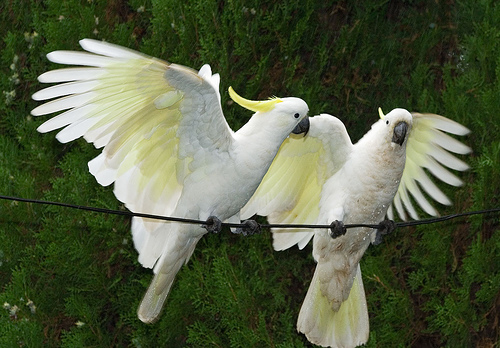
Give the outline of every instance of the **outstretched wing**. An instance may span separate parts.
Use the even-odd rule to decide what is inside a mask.
[[[456,122],[441,116],[433,114],[426,114],[412,113],[413,119],[413,126],[407,143],[405,167],[398,190],[394,199],[393,204],[401,219],[406,220],[408,211],[411,218],[415,219],[419,218],[410,198],[410,194],[421,208],[429,215],[437,216],[438,212],[429,202],[422,192],[421,188],[434,200],[445,205],[451,205],[451,202],[429,177],[424,168],[438,179],[450,185],[457,186],[462,185],[462,181],[446,168],[461,171],[469,169],[467,164],[452,154],[468,154],[472,149],[444,132],[462,136],[469,133],[468,129]],[[394,214],[392,204],[388,211],[388,216],[391,220]]]
[[[58,98],[33,109],[32,114],[36,116],[67,110],[42,124],[38,129],[41,133],[63,128],[55,137],[63,143],[82,137],[104,151],[89,163],[89,169],[101,185],[115,184],[114,193],[131,211],[158,214],[172,214],[181,193],[185,177],[200,165],[196,158],[210,157],[216,147],[221,152],[230,147],[233,140],[232,132],[223,116],[220,102],[218,74],[212,75],[210,68],[207,64],[198,72],[179,65],[171,64],[116,45],[85,38],[79,42],[87,52],[57,51],[48,54],[48,59],[57,63],[84,66],[50,71],[39,76],[40,83],[61,83],[44,89],[32,95],[35,100]]]
[[[345,160],[342,154],[347,153],[352,145],[344,125],[341,121],[330,115],[324,114],[310,118],[310,129],[306,137],[291,134],[283,143],[262,182],[248,203],[242,210],[242,218],[246,219],[255,214],[268,217],[268,221],[273,224],[313,224],[317,222],[322,188],[326,180],[342,166]],[[302,249],[309,241],[315,233],[310,230],[272,228],[275,250],[284,250],[296,244]]]

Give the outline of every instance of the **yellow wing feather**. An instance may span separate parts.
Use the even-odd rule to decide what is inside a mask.
[[[292,134],[283,143],[267,173],[253,196],[242,211],[242,218],[248,218],[255,214],[267,216],[270,223],[277,224],[317,224],[322,189],[325,181],[335,173],[344,163],[346,154],[352,145],[344,125],[341,121],[331,115],[323,114],[311,118],[310,129],[306,137]],[[275,250],[283,250],[297,244],[301,249],[307,244],[314,234],[311,230],[289,229],[282,229],[272,228]]]
[[[34,94],[33,99],[40,100],[59,97],[34,109],[31,114],[38,116],[64,110],[68,110],[44,123],[38,128],[41,133],[64,127],[56,137],[62,142],[68,142],[82,136],[98,148],[104,147],[103,154],[89,163],[90,170],[101,184],[108,185],[115,181],[115,194],[133,211],[149,212],[155,202],[163,199],[168,205],[161,204],[164,214],[172,213],[176,201],[171,199],[181,190],[184,177],[189,174],[188,164],[194,156],[186,149],[181,157],[179,151],[181,139],[191,137],[186,131],[189,127],[179,128],[182,122],[189,123],[190,130],[195,133],[209,121],[216,130],[216,139],[206,139],[205,142],[219,142],[222,136],[228,146],[232,139],[232,132],[223,117],[218,94],[218,88],[209,68],[204,68],[203,78],[194,70],[165,62],[122,47],[98,41],[85,39],[81,41],[81,46],[92,53],[60,51],[49,53],[48,59],[63,64],[79,65],[88,67],[53,70],[42,75],[39,80],[49,82],[71,81],[60,85],[49,87]],[[202,115],[192,110],[206,110]],[[197,132],[205,135],[209,138],[209,132]]]
[[[82,137],[104,151],[89,163],[89,169],[101,185],[114,184],[114,193],[131,211],[144,213],[172,215],[180,198],[185,178],[195,170],[204,165],[203,161],[196,162],[196,156],[203,158],[201,151],[208,156],[215,156],[211,148],[216,147],[222,150],[230,148],[234,137],[222,113],[218,88],[219,76],[213,73],[207,64],[198,72],[182,66],[168,63],[119,46],[94,40],[85,39],[80,41],[81,46],[89,52],[56,51],[48,54],[49,60],[57,63],[82,66],[51,71],[40,75],[40,82],[61,83],[33,94],[34,100],[45,100],[56,98],[34,109],[31,113],[36,116],[64,111],[42,124],[38,129],[41,133],[63,128],[56,136],[59,141],[66,142]],[[134,241],[139,252],[141,263],[147,267],[152,267],[159,256],[166,237],[155,232],[162,222],[136,218],[133,223]],[[218,158],[212,158],[216,164]]]
[[[437,216],[438,212],[421,192],[420,187],[433,199],[442,204],[448,205],[452,203],[446,196],[433,182],[429,177],[424,168],[436,178],[450,185],[460,186],[463,182],[445,167],[463,172],[469,166],[451,153],[460,154],[468,154],[472,149],[443,132],[464,136],[469,133],[468,129],[456,122],[439,115],[412,113],[413,119],[413,126],[407,143],[406,156],[406,163],[400,185],[393,202],[400,219],[407,220],[407,211],[412,219],[419,219],[416,209],[413,206],[410,196],[414,198],[418,205],[429,215]],[[387,215],[392,219],[394,215],[392,205]]]

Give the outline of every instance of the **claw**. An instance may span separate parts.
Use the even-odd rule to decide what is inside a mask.
[[[391,233],[395,230],[396,226],[395,222],[392,220],[382,220],[384,221],[380,222],[379,226],[375,233],[375,238],[372,243],[373,245],[377,245],[381,244],[383,240],[383,236]]]
[[[347,230],[342,221],[340,221],[336,220],[332,222],[330,226],[330,235],[332,239],[335,239],[343,235],[345,235]]]
[[[261,231],[259,223],[258,223],[254,220],[246,220],[241,223],[246,226],[237,228],[232,232],[235,234],[241,234],[244,236],[246,236],[260,233]]]
[[[222,229],[222,223],[220,219],[219,219],[215,216],[209,216],[206,221],[206,224],[203,225],[208,232],[211,233],[219,233]]]

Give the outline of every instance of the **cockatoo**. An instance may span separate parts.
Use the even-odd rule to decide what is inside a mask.
[[[212,74],[210,65],[205,65],[197,72],[183,66],[168,63],[116,45],[84,38],[79,44],[88,52],[56,51],[48,54],[48,59],[56,63],[81,66],[50,71],[41,75],[38,80],[43,83],[62,83],[39,91],[32,96],[36,100],[55,99],[37,107],[31,113],[36,116],[67,110],[39,126],[38,131],[43,133],[64,127],[55,137],[64,144],[80,137],[102,149],[101,154],[89,162],[89,170],[102,186],[114,184],[114,195],[134,212],[203,220],[214,217],[219,221],[239,222],[240,210],[256,190],[283,141],[292,131],[306,133],[308,125],[308,105],[299,98],[275,98],[265,101],[250,101],[239,96],[230,88],[230,96],[237,103],[255,113],[241,129],[233,133],[223,115],[219,91],[219,74]],[[189,259],[197,243],[208,230],[200,226],[133,217],[131,228],[140,263],[145,267],[154,268],[154,277],[138,309],[138,318],[149,324],[157,319],[178,271]]]
[[[442,166],[462,171],[469,167],[447,151],[465,155],[471,149],[441,131],[464,136],[469,130],[457,123],[439,115],[411,113],[403,109],[395,109],[384,116],[379,108],[381,118],[356,144],[352,144],[344,125],[338,118],[325,114],[310,118],[310,128],[307,137],[299,139],[288,138],[282,145],[274,161],[255,194],[242,211],[242,218],[248,218],[254,214],[266,216],[271,224],[314,224],[327,225],[337,220],[347,224],[379,224],[387,213],[392,218],[392,203],[400,215],[405,220],[405,207],[413,219],[419,219],[409,197],[409,192],[425,212],[431,215],[438,215],[436,211],[421,192],[419,185],[433,199],[443,204],[452,204],[423,171],[424,167],[437,178],[451,185],[458,186],[462,181]],[[296,230],[274,228],[272,232],[274,250],[284,250],[296,244],[301,249],[313,238],[313,255],[317,265],[298,318],[297,330],[305,334],[309,341],[318,345],[336,347],[353,347],[367,342],[369,334],[368,313],[359,262],[370,243],[376,241],[377,233],[372,228],[349,228],[345,234],[333,240],[328,229]]]

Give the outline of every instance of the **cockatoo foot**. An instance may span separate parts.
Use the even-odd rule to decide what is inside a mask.
[[[347,230],[342,221],[340,221],[336,220],[332,222],[330,226],[330,235],[332,239],[335,239],[343,235],[345,235]]]
[[[372,243],[373,245],[377,245],[381,244],[383,240],[383,236],[391,233],[395,230],[396,226],[395,222],[392,220],[382,220],[384,221],[380,222],[379,227],[376,232],[374,241]]]
[[[207,224],[203,225],[208,232],[211,233],[219,233],[222,229],[222,221],[218,218],[215,216],[209,216],[206,221],[206,223]]]
[[[241,223],[246,226],[242,227],[235,228],[232,232],[235,234],[241,234],[244,236],[252,235],[257,234],[261,232],[260,225],[254,220],[246,220]]]

